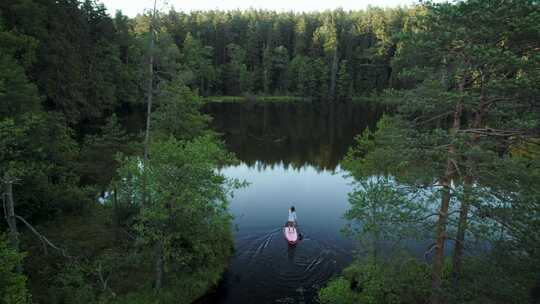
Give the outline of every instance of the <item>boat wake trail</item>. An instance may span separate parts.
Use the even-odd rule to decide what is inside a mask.
[[[295,298],[295,303],[305,297],[312,298],[316,296],[317,290],[327,282],[330,278],[339,273],[349,260],[349,254],[337,249],[332,243],[318,240],[318,235],[310,235],[302,240],[295,246],[288,246],[281,227],[269,230],[236,236],[236,254],[232,262],[232,268],[236,270],[233,276],[237,279],[236,283],[246,292],[250,290],[265,290],[264,295],[268,295],[267,303],[273,303],[277,300],[287,301]],[[279,299],[275,297],[279,293]],[[282,292],[288,290],[286,294]],[[298,290],[302,291],[300,295]]]
[[[273,233],[268,234],[259,245],[256,250],[252,257],[253,259],[257,257],[264,249],[268,247],[274,237],[275,233],[276,232],[271,232]]]

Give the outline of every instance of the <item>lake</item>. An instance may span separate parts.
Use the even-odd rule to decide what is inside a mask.
[[[349,103],[284,103],[212,103],[205,106],[205,112],[213,116],[212,128],[221,134],[228,149],[236,154],[240,161],[240,165],[224,168],[222,172],[228,177],[242,179],[251,184],[247,187],[237,191],[231,201],[230,209],[234,216],[236,229],[234,235],[236,252],[231,261],[230,266],[218,288],[200,303],[315,303],[317,290],[352,261],[355,245],[353,241],[344,237],[340,231],[345,224],[342,216],[348,207],[347,194],[352,190],[351,181],[340,168],[339,164],[356,136],[367,126],[374,127],[382,112],[369,106]],[[292,204],[296,207],[300,232],[304,233],[304,239],[294,247],[288,246],[280,229],[287,220],[288,209]]]

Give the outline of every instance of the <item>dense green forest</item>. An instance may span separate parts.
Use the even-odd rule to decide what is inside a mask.
[[[246,183],[226,178],[216,169],[238,162],[208,125],[212,118],[200,112],[205,96],[243,96],[250,101],[258,96],[293,96],[314,101],[315,106],[358,99],[384,104],[387,113],[373,129],[361,134],[341,165],[355,178],[356,190],[350,194],[351,209],[344,215],[352,224],[344,229],[365,248],[346,271],[319,292],[321,303],[538,303],[540,299],[540,125],[540,2],[533,0],[471,0],[448,4],[421,3],[407,8],[291,13],[264,11],[147,12],[131,19],[118,12],[112,16],[101,3],[90,0],[3,0],[0,4],[0,175],[4,218],[0,240],[0,303],[189,303],[205,294],[220,278],[233,252],[232,217],[227,206],[232,192]],[[147,131],[127,132],[121,118],[127,113],[147,108]],[[412,256],[402,239],[431,239],[423,259]]]
[[[355,190],[349,194],[350,208],[344,216],[352,222],[345,230],[362,244],[362,254],[343,274],[320,292],[321,303],[540,303],[540,229],[540,186],[539,148],[540,120],[540,3],[536,1],[470,1],[449,4],[427,4],[417,7],[416,16],[400,34],[398,48],[392,64],[393,70],[406,86],[401,89],[387,90],[382,98],[396,109],[379,120],[376,130],[367,130],[357,138],[357,145],[349,151],[343,165],[356,180]],[[417,257],[406,241],[431,239],[422,258]]]
[[[195,90],[190,89],[181,78],[185,71],[178,46],[157,30],[157,14],[153,14],[153,24],[135,22],[120,14],[111,19],[103,6],[92,1],[3,1],[0,5],[0,81],[1,121],[0,164],[5,222],[1,226],[7,232],[0,240],[2,263],[0,279],[1,303],[145,303],[170,302],[177,298],[187,303],[201,296],[219,280],[232,252],[232,219],[227,207],[231,192],[243,184],[220,175],[215,169],[237,161],[207,128],[209,117],[198,112],[202,103]],[[116,116],[153,99],[158,107],[149,113],[148,122],[152,121],[152,135],[146,131],[145,141],[136,133],[127,133]]]
[[[159,13],[154,30],[157,35],[154,69],[159,78],[169,80],[176,76],[201,95],[292,95],[322,99],[348,99],[395,85],[390,63],[396,49],[396,34],[406,26],[406,17],[413,11],[404,9],[386,10],[374,8],[364,12],[333,11],[307,14],[279,13],[265,11],[197,12],[186,14],[174,11]],[[4,30],[15,35],[9,46],[31,79],[45,95],[43,102],[47,109],[61,112],[72,124],[105,117],[119,107],[144,102],[144,84],[147,71],[144,67],[148,54],[149,15],[141,15],[130,19],[120,13],[111,18],[104,7],[92,1],[58,1],[10,1],[2,2]]]

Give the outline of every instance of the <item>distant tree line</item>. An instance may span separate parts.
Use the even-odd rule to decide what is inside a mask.
[[[256,10],[223,12],[217,11],[184,13],[171,11],[161,16],[163,31],[169,33],[176,44],[181,48],[186,69],[192,74],[191,84],[199,89],[202,95],[222,94],[227,95],[237,95],[245,93],[266,94],[288,94],[323,99],[349,99],[353,96],[387,88],[393,82],[390,62],[395,52],[397,40],[394,38],[405,26],[410,10],[370,8],[366,11],[350,12],[340,10],[312,13],[280,13]],[[134,18],[133,23],[141,23],[144,16]]]
[[[154,69],[158,78],[171,80],[176,69],[186,85],[203,95],[240,95],[244,94],[291,95],[329,100],[334,99],[345,100],[398,85],[390,65],[397,46],[397,36],[407,25],[407,21],[414,13],[414,9],[388,9],[370,8],[366,11],[350,12],[339,10],[316,13],[280,13],[256,10],[223,12],[215,11],[185,13],[174,11],[159,14],[155,30],[161,35],[154,51],[157,59]],[[19,60],[29,78],[38,88],[46,109],[60,112],[72,125],[107,117],[119,107],[143,102],[145,78],[149,76],[144,64],[148,61],[148,15],[140,15],[131,19],[118,12],[112,17],[102,4],[89,0],[33,0],[29,1],[7,0],[0,3],[2,23],[6,31],[24,38],[4,42],[12,46],[19,45],[14,57]]]

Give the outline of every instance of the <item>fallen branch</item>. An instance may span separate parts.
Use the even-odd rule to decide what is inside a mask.
[[[486,136],[490,136],[509,137],[522,135],[525,133],[521,131],[505,130],[501,130],[489,128],[479,128],[477,129],[466,129],[458,130],[458,132],[463,133],[470,133],[482,135]]]
[[[73,258],[67,254],[65,249],[62,249],[55,245],[49,240],[44,236],[37,231],[34,227],[23,218],[22,217],[18,215],[14,215],[16,219],[17,219],[24,223],[38,238],[41,241],[44,246],[44,251],[47,252],[46,247],[47,249],[46,244],[47,245],[56,250],[60,252],[61,252],[62,256],[66,257],[67,258]]]

